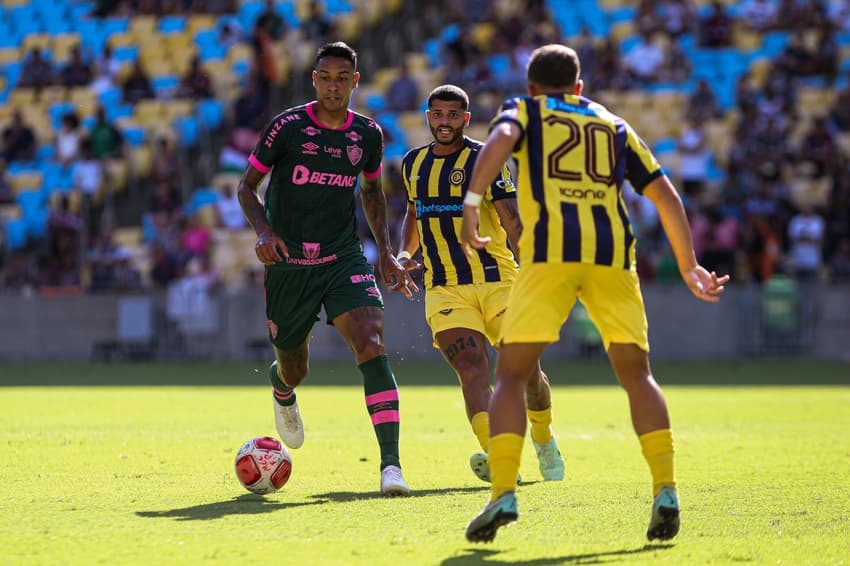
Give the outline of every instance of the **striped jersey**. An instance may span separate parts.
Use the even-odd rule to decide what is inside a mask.
[[[433,153],[434,143],[412,149],[405,156],[402,163],[402,171],[409,202],[415,205],[417,222],[426,273],[425,282],[426,289],[435,286],[480,283],[500,281],[512,281],[517,271],[516,261],[508,245],[507,234],[502,227],[498,214],[492,202],[503,198],[516,198],[516,189],[506,165],[501,174],[490,186],[481,204],[479,230],[482,236],[490,236],[492,240],[485,250],[477,250],[474,258],[470,259],[464,253],[460,243],[463,202],[477,157],[483,144],[465,136],[463,147],[450,155],[438,156]]]
[[[271,267],[277,269],[292,269],[326,264],[341,257],[362,252],[362,244],[357,231],[355,213],[355,193],[361,173],[368,178],[380,176],[383,153],[383,134],[374,120],[349,110],[347,122],[339,128],[330,128],[319,121],[314,111],[315,102],[285,110],[270,121],[249,158],[249,163],[261,173],[272,172],[265,198],[265,209],[267,220],[272,228],[286,243],[291,256]]]
[[[519,246],[521,260],[537,263],[576,262],[635,269],[635,238],[622,194],[624,180],[628,180],[639,195],[651,181],[664,173],[651,151],[630,125],[598,103],[584,97],[562,94],[509,98],[502,105],[491,125],[510,120],[520,127],[522,134],[512,152],[518,164],[517,180],[520,217],[524,227]]]

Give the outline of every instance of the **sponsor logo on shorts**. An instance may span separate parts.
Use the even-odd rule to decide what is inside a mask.
[[[272,339],[275,339],[278,333],[278,327],[275,323],[275,322],[271,320],[267,320],[268,327],[271,335]]]
[[[346,152],[349,159],[352,165],[357,165],[360,161],[363,155],[363,149],[356,145],[352,145],[350,146],[346,146]]]
[[[356,284],[366,282],[370,282],[374,283],[376,280],[374,274],[357,274],[351,276],[350,279],[351,283]]]
[[[382,300],[382,296],[380,290],[376,287],[372,286],[374,287],[369,287],[365,289],[366,293],[371,297],[376,298],[380,300]]]
[[[312,259],[292,258],[294,257],[286,258],[286,263],[290,264],[306,266],[310,266],[319,265],[334,261],[338,258],[334,253],[333,255]]]

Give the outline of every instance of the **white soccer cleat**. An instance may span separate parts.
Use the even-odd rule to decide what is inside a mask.
[[[273,398],[275,413],[275,422],[277,431],[281,439],[287,447],[294,449],[301,447],[304,441],[304,429],[297,401],[293,404],[289,406],[282,406]]]
[[[565,462],[559,451],[555,438],[553,437],[549,442],[542,444],[532,441],[537,455],[539,467],[542,476],[545,481],[559,481],[563,480],[565,472]]]
[[[381,472],[381,493],[386,496],[410,495],[410,489],[403,478],[401,469],[398,466],[390,465],[384,468]]]

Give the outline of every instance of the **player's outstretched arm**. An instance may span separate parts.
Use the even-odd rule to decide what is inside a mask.
[[[399,247],[399,252],[396,257],[400,265],[407,271],[415,271],[423,268],[423,264],[419,262],[412,257],[420,247],[420,239],[416,219],[416,208],[414,204],[408,203],[401,229],[401,241]]]
[[[265,174],[249,165],[244,172],[237,189],[237,195],[244,215],[258,237],[255,247],[255,252],[259,260],[265,265],[272,265],[289,257],[288,249],[282,238],[276,234],[266,220],[264,209],[257,192],[257,186]]]
[[[461,228],[462,246],[467,256],[472,257],[473,249],[483,249],[490,241],[490,237],[482,238],[478,232],[479,210],[480,202],[485,194],[488,186],[497,178],[521,134],[519,127],[511,122],[501,122],[494,127],[489,136],[476,161],[471,180],[464,201],[463,219]]]
[[[721,293],[725,290],[724,286],[730,279],[728,275],[720,277],[714,272],[709,272],[697,263],[693,247],[690,227],[680,198],[668,178],[662,174],[644,188],[643,194],[655,204],[663,226],[673,249],[681,275],[690,290],[697,298],[709,302],[717,302]]]
[[[381,179],[378,175],[373,179],[361,178],[361,188],[360,193],[365,215],[377,245],[379,253],[379,268],[383,279],[389,290],[394,291],[400,290],[406,297],[411,298],[418,288],[405,269],[401,267],[391,251],[387,219],[387,211],[386,198],[382,188]]]

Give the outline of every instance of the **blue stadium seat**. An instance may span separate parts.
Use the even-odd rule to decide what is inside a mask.
[[[204,62],[214,60],[220,60],[226,58],[227,54],[227,50],[225,46],[217,43],[202,43],[198,45],[200,61]]]
[[[676,140],[672,138],[664,138],[658,140],[655,145],[654,152],[658,154],[667,152],[676,151],[678,145]]]
[[[23,218],[8,220],[5,225],[6,241],[12,251],[16,250],[25,246],[27,242],[27,221]]]
[[[90,15],[93,7],[92,3],[86,2],[72,2],[68,7],[68,16],[71,21],[76,22],[80,22]]]
[[[289,28],[296,29],[300,26],[300,21],[296,13],[295,2],[278,2],[276,5],[276,10],[281,16]],[[328,13],[332,13],[329,7],[331,3],[325,3],[328,8]]]
[[[206,45],[219,45],[219,34],[218,29],[212,28],[210,29],[202,29],[196,32],[194,39],[197,46],[202,47]]]
[[[155,92],[157,98],[164,99],[171,98],[179,85],[180,81],[179,77],[172,75],[162,75],[151,78],[151,85]]]
[[[332,16],[340,14],[349,14],[352,10],[350,3],[345,0],[326,0],[325,4],[327,13]]]
[[[108,110],[110,108],[118,105],[121,103],[123,96],[121,89],[117,87],[112,87],[106,90],[105,90],[98,95],[98,99],[101,105]]]
[[[145,142],[145,129],[140,126],[126,126],[121,131],[122,135],[128,144],[135,147],[140,146]]]
[[[55,146],[52,144],[45,144],[38,146],[35,157],[38,162],[48,162],[55,157]]]
[[[258,0],[252,0],[241,3],[238,15],[240,27],[247,32],[253,29],[255,21],[264,10],[264,3]]]
[[[160,33],[165,34],[178,33],[184,31],[186,28],[186,18],[183,16],[172,15],[162,17],[159,21],[158,28]]]
[[[212,188],[197,188],[192,194],[189,201],[184,208],[184,214],[187,216],[193,216],[197,211],[205,206],[215,204],[220,197],[219,192]]]
[[[74,104],[69,102],[58,102],[53,104],[49,107],[48,112],[51,118],[51,123],[56,131],[61,130],[61,120],[62,116],[69,112],[76,112],[76,108]]]
[[[139,47],[135,45],[124,45],[120,46],[114,47],[112,51],[114,59],[119,62],[132,62],[138,59],[139,53]]]
[[[173,125],[178,134],[178,139],[180,147],[187,148],[196,146],[199,140],[200,128],[198,119],[194,117],[189,116],[177,118],[174,122]]]
[[[134,106],[131,104],[122,104],[118,103],[107,106],[104,106],[108,121],[113,122],[121,118],[133,117],[134,111]]]
[[[214,98],[200,100],[196,105],[196,110],[200,124],[205,131],[213,131],[217,130],[222,126],[224,117],[224,108],[222,102]]]

